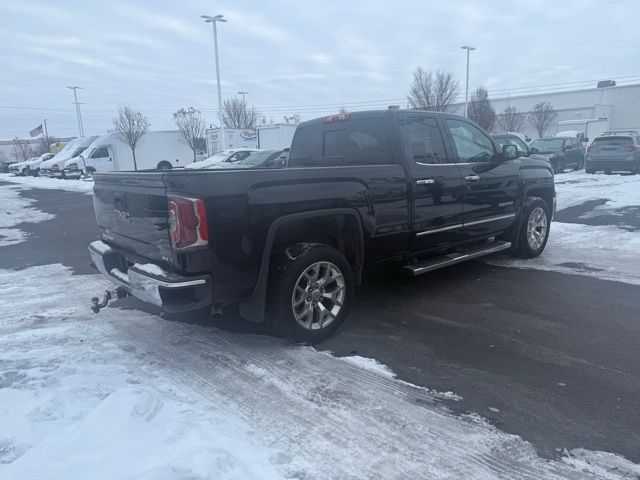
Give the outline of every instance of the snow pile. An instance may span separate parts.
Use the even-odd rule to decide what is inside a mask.
[[[93,179],[67,180],[45,177],[26,177],[14,176],[10,174],[0,174],[0,181],[4,181],[18,184],[33,188],[54,189],[92,194],[94,184]]]
[[[344,360],[274,338],[245,334],[239,335],[197,325],[168,321],[142,312],[109,307],[96,316],[89,312],[86,299],[107,285],[100,276],[73,276],[61,265],[50,265],[0,273],[0,478],[47,479],[87,478],[96,479],[247,479],[468,478],[592,479],[615,463],[617,470],[605,478],[622,478],[636,466],[615,455],[604,457],[593,452],[575,453],[564,462],[541,459],[530,444],[515,436],[505,434],[476,416],[455,416],[428,391],[396,380],[388,368],[363,357]]]
[[[607,199],[606,209],[612,209],[621,208],[627,206],[640,204],[640,175],[623,175],[587,174],[581,170],[556,176],[555,180],[557,199],[557,210],[579,205],[592,200]]]
[[[26,239],[25,233],[20,230],[15,228],[10,228],[25,222],[30,223],[36,223],[52,219],[54,215],[42,211],[32,206],[35,201],[27,198],[21,197],[19,194],[20,187],[5,186],[0,186],[0,247],[13,244],[20,243]]]
[[[602,279],[640,285],[640,233],[627,231],[611,226],[594,226],[553,222],[551,226],[550,234],[547,246],[541,256],[533,259],[515,259],[508,257],[493,257],[487,260],[491,265],[540,270],[545,270],[589,276]]]

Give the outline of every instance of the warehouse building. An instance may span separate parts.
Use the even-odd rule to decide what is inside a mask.
[[[496,113],[499,114],[509,107],[515,107],[518,112],[528,112],[537,104],[541,102],[549,102],[557,112],[557,117],[547,132],[547,136],[555,135],[558,131],[573,130],[579,130],[591,139],[605,131],[627,129],[640,130],[640,84],[577,90],[514,96],[496,99],[490,98],[491,104]],[[533,139],[538,138],[537,131],[526,121],[522,132]],[[457,106],[456,113],[464,115],[464,103]],[[496,131],[500,132],[500,128],[496,125]]]

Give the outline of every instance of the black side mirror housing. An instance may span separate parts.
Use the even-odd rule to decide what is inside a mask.
[[[572,145],[568,145],[566,146],[565,146],[563,150],[569,150],[573,149],[573,146]]]
[[[531,149],[530,147],[530,152],[531,154],[535,154],[539,153],[539,151],[536,147],[532,147]]]
[[[519,157],[518,151],[516,145],[505,144],[502,148],[502,153],[505,160],[511,160]]]

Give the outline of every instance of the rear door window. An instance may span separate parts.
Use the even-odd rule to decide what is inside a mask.
[[[436,120],[432,117],[417,117],[409,116],[400,120],[400,129],[405,144],[405,148],[409,153],[409,157],[412,157],[414,162],[418,164],[436,164],[451,163],[447,157],[441,132]]]

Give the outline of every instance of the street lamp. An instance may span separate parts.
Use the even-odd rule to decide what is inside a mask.
[[[223,15],[217,15],[213,16],[205,15],[200,15],[207,23],[211,23],[213,28],[213,34],[215,58],[217,85],[218,107],[220,123],[221,149],[223,151],[226,147],[226,140],[224,124],[224,119],[222,107],[221,87],[220,80],[217,37],[217,30],[216,26],[217,22],[227,22],[227,20],[223,18]]]
[[[466,65],[466,79],[465,102],[465,117],[468,117],[468,103],[469,81],[469,63],[470,51],[474,50],[477,48],[470,46],[462,46],[461,48],[466,50],[467,52]]]
[[[83,88],[79,86],[67,86],[66,88],[73,90],[74,98],[74,103],[76,111],[76,114],[79,132],[79,137],[84,137],[84,132],[81,114],[80,108],[80,104],[77,98],[77,90]]]
[[[236,92],[243,97],[242,98],[243,103],[245,103],[245,95],[247,95],[250,93],[246,91],[238,91],[240,92]]]

